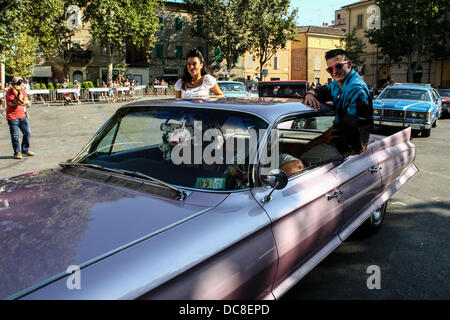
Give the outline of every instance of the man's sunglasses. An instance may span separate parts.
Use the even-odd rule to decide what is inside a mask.
[[[343,69],[343,65],[351,61],[345,61],[341,63],[337,63],[335,66],[331,67],[329,67],[325,70],[329,73],[331,74],[335,71],[333,70],[339,71],[337,70],[341,70]]]
[[[22,79],[18,80],[15,84],[17,86],[21,85],[23,82],[23,80]]]

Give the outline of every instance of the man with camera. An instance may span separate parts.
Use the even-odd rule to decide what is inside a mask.
[[[23,79],[19,77],[14,77],[12,80],[12,87],[5,93],[5,98],[7,106],[6,109],[6,118],[8,122],[14,154],[14,159],[23,159],[22,154],[33,156],[36,154],[29,150],[30,144],[31,133],[26,106],[30,104],[30,102],[27,97],[26,92],[23,88]],[[23,136],[21,145],[19,145],[19,130],[22,132]]]

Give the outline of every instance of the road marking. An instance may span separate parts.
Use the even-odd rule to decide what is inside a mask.
[[[401,205],[405,207],[407,207],[407,205],[405,203],[401,202],[392,202],[389,204],[394,205]]]

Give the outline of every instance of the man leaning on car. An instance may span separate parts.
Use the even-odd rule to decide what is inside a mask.
[[[313,165],[331,160],[342,160],[348,156],[361,153],[366,149],[369,137],[373,124],[373,109],[372,102],[368,88],[366,84],[356,71],[352,69],[352,63],[345,51],[341,49],[337,49],[326,52],[325,56],[327,69],[334,81],[328,85],[320,86],[305,93],[303,102],[308,105],[316,109],[320,109],[320,102],[332,101],[336,112],[336,116],[332,127],[325,132],[320,136],[309,142],[306,147],[306,152],[302,155],[301,159],[304,163]]]

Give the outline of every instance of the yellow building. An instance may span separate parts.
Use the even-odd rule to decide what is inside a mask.
[[[245,80],[256,80],[254,81],[263,80],[291,80],[290,73],[291,49],[292,42],[288,41],[285,49],[280,50],[263,66],[263,70],[266,69],[267,71],[267,76],[263,76],[263,79],[259,79],[260,75],[260,67],[258,58],[253,54],[245,53],[243,57],[243,66],[244,70]]]
[[[306,26],[302,27],[298,27],[296,31],[296,38],[300,41],[291,43],[291,80],[305,80],[316,83],[326,84],[332,81],[330,76],[326,69],[325,53],[330,50],[338,48],[341,40],[344,36],[345,32],[341,30],[327,27]]]

